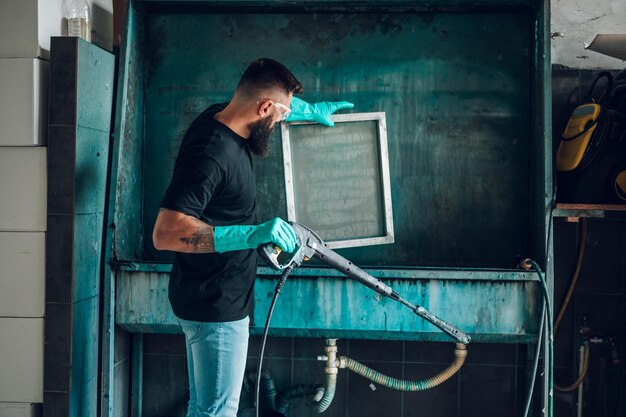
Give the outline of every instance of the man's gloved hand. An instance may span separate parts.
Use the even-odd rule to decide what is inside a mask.
[[[334,123],[329,116],[338,110],[353,108],[354,104],[346,101],[332,102],[323,102],[312,104],[310,104],[296,97],[292,97],[291,106],[292,111],[286,120],[287,122],[298,121],[313,121],[328,126],[334,126]]]
[[[286,222],[279,218],[275,218],[258,226],[250,225],[220,226],[214,226],[214,243],[216,252],[223,252],[247,249],[254,249],[263,244],[272,242],[279,246],[283,251],[291,253],[295,250],[297,243],[297,239],[296,234],[291,226]]]

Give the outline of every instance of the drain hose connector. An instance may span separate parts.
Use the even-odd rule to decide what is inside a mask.
[[[337,380],[338,368],[336,339],[326,339],[325,354],[326,363],[325,372],[326,376],[325,381],[324,393],[321,399],[314,403],[315,410],[319,413],[324,412],[331,404],[335,394]]]

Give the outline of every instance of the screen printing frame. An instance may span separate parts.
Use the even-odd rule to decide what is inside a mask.
[[[368,112],[366,113],[355,113],[332,115],[331,118],[335,124],[349,122],[372,121],[376,122],[378,154],[378,173],[380,178],[382,211],[383,215],[382,222],[384,233],[380,236],[327,241],[327,246],[332,249],[367,246],[394,243],[394,233],[388,149],[386,119],[385,112]],[[295,199],[296,192],[294,181],[290,126],[312,125],[317,123],[306,121],[297,121],[295,122],[281,122],[281,132],[286,196],[288,220],[298,222]]]

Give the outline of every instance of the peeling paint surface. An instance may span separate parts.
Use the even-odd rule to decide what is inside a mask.
[[[585,50],[585,43],[590,44],[597,34],[626,34],[626,0],[551,0],[552,11],[551,33],[559,32],[563,33],[563,37],[556,37],[552,39],[552,63],[574,68],[589,69],[621,69],[626,68],[626,62],[589,50]]]
[[[289,279],[283,288],[274,313],[270,334],[277,336],[322,337],[346,337],[355,338],[446,341],[450,339],[435,327],[417,316],[401,304],[390,299],[380,297],[373,291],[353,281],[337,277],[313,277],[297,276]],[[537,338],[540,289],[536,281],[513,282],[509,281],[399,280],[385,280],[387,284],[411,302],[423,306],[432,313],[471,334],[474,341],[519,343],[533,341]],[[116,323],[127,330],[135,332],[179,332],[179,326],[169,304],[167,293],[168,274],[161,272],[124,272],[117,277],[117,296]],[[277,281],[275,277],[261,276],[255,283],[255,308],[252,320],[252,333],[261,333]]]
[[[543,52],[536,11],[524,0],[512,8],[453,13],[438,10],[359,13],[342,6],[319,14],[302,9],[299,14],[273,10],[262,13],[170,12],[155,6],[140,19],[135,36],[139,46],[129,63],[131,73],[126,87],[132,96],[124,104],[116,208],[117,261],[134,261],[116,265],[116,323],[132,332],[179,332],[179,328],[167,298],[167,257],[150,246],[152,228],[185,128],[209,104],[228,100],[244,68],[255,58],[267,55],[286,63],[305,84],[305,101],[344,100],[355,102],[355,112],[384,111],[387,115],[390,166],[396,240],[393,245],[341,250],[341,254],[362,267],[372,267],[403,296],[472,335],[475,341],[530,342],[537,338],[539,288],[536,278],[511,270],[521,255],[543,260],[545,220],[544,190],[552,190],[542,169],[551,156],[544,157],[544,103],[535,102],[544,92]],[[283,289],[272,326],[273,335],[418,340],[449,340],[445,335],[406,308],[312,262],[307,270],[296,273]],[[276,216],[286,217],[280,137],[273,135],[274,150],[268,159],[255,159],[260,221]],[[261,270],[256,284],[253,334],[260,331],[278,278]],[[410,268],[432,267],[416,272]]]

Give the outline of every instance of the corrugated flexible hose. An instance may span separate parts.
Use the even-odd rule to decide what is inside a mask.
[[[387,376],[366,366],[355,360],[345,357],[340,357],[339,360],[330,359],[330,362],[334,362],[339,366],[326,367],[326,378],[325,391],[323,397],[318,401],[314,402],[315,410],[319,413],[326,411],[332,402],[335,393],[337,380],[337,368],[346,368],[380,385],[393,389],[405,391],[418,391],[430,389],[444,382],[453,376],[463,365],[467,356],[466,346],[457,342],[455,350],[454,360],[448,367],[438,374],[429,378],[416,381],[401,380]]]
[[[336,389],[337,377],[337,373],[327,373],[326,378],[325,389],[323,397],[318,402],[314,402],[314,406],[315,410],[319,413],[326,411],[332,402],[335,394]]]
[[[467,353],[465,345],[457,343],[456,345],[454,361],[444,370],[435,376],[425,379],[415,381],[401,380],[387,376],[364,365],[350,358],[344,357],[340,358],[341,368],[345,360],[345,368],[350,370],[378,384],[392,389],[404,391],[420,391],[429,389],[441,384],[450,378],[463,366]]]

